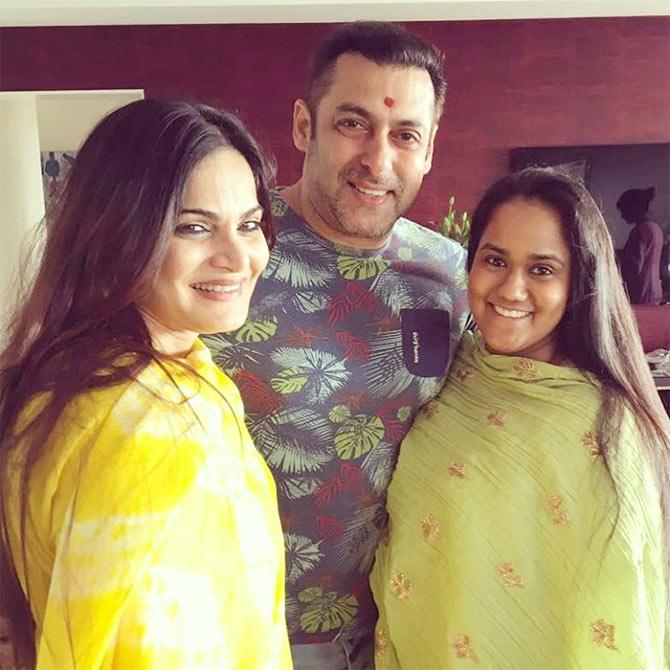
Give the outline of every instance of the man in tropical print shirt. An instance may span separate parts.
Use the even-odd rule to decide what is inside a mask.
[[[431,165],[433,142],[446,88],[440,58],[432,46],[396,25],[381,23],[354,23],[337,28],[315,52],[306,99],[295,102],[293,136],[297,148],[305,154],[302,179],[275,194],[273,205],[279,235],[268,266],[258,284],[247,324],[234,334],[205,338],[218,364],[235,379],[244,399],[250,433],[275,476],[286,545],[287,615],[295,668],[301,669],[373,668],[373,632],[377,614],[367,582],[374,554],[386,522],[385,496],[402,440],[419,408],[438,393],[463,329],[466,313],[464,251],[455,243],[400,216],[415,197]]]

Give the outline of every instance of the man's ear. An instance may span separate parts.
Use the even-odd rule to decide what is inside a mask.
[[[426,152],[424,167],[424,176],[428,174],[432,167],[432,160],[434,148],[434,142],[438,127],[437,122],[433,128],[430,135],[428,145]]]
[[[310,112],[306,102],[301,99],[297,99],[294,104],[293,117],[293,139],[295,147],[303,153],[307,151],[312,134],[312,120]]]

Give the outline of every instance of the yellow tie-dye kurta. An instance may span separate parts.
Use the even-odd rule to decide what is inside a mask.
[[[442,394],[418,418],[403,443],[388,497],[391,533],[378,551],[371,581],[380,616],[376,632],[376,661],[378,670],[439,670],[444,669],[525,670],[665,670],[664,643],[666,594],[662,567],[660,506],[657,486],[649,468],[645,465],[634,424],[627,415],[611,466],[618,502],[595,438],[595,421],[600,401],[598,387],[577,369],[487,353],[481,341],[466,335]]]
[[[31,474],[26,535],[28,580],[37,627],[37,670],[154,669],[290,669],[291,665],[284,615],[284,553],[273,479],[245,430],[241,399],[232,381],[217,369],[199,340],[186,361],[222,393],[226,401],[208,385],[171,364],[168,369],[190,401],[180,402],[181,395],[155,363],[144,370],[136,381],[78,396],[65,411],[47,450]],[[17,543],[16,479],[6,493],[14,556],[21,567]]]

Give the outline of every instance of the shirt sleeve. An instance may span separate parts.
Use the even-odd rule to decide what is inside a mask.
[[[48,591],[43,624],[38,632],[37,669],[91,668],[117,668],[124,649],[133,641],[124,639],[121,623],[129,607],[143,609],[151,592],[144,585],[144,598],[136,598],[137,586],[144,583],[149,568],[153,568],[172,527],[188,497],[196,476],[198,447],[193,441],[183,414],[170,410],[164,402],[133,384],[125,395],[94,429],[71,427],[60,437],[66,444],[69,439],[83,447],[71,455],[60,473],[50,507],[54,553],[53,569]],[[149,649],[138,668],[159,668]]]

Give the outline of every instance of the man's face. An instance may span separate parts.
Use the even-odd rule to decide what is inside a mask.
[[[416,197],[424,176],[430,170],[436,124],[434,91],[429,74],[424,70],[413,67],[380,66],[358,54],[344,54],[337,59],[331,87],[319,103],[314,119],[303,100],[297,102],[294,115],[294,142],[305,154],[302,183],[303,216],[319,233],[356,246],[381,245],[398,217],[407,209]]]

